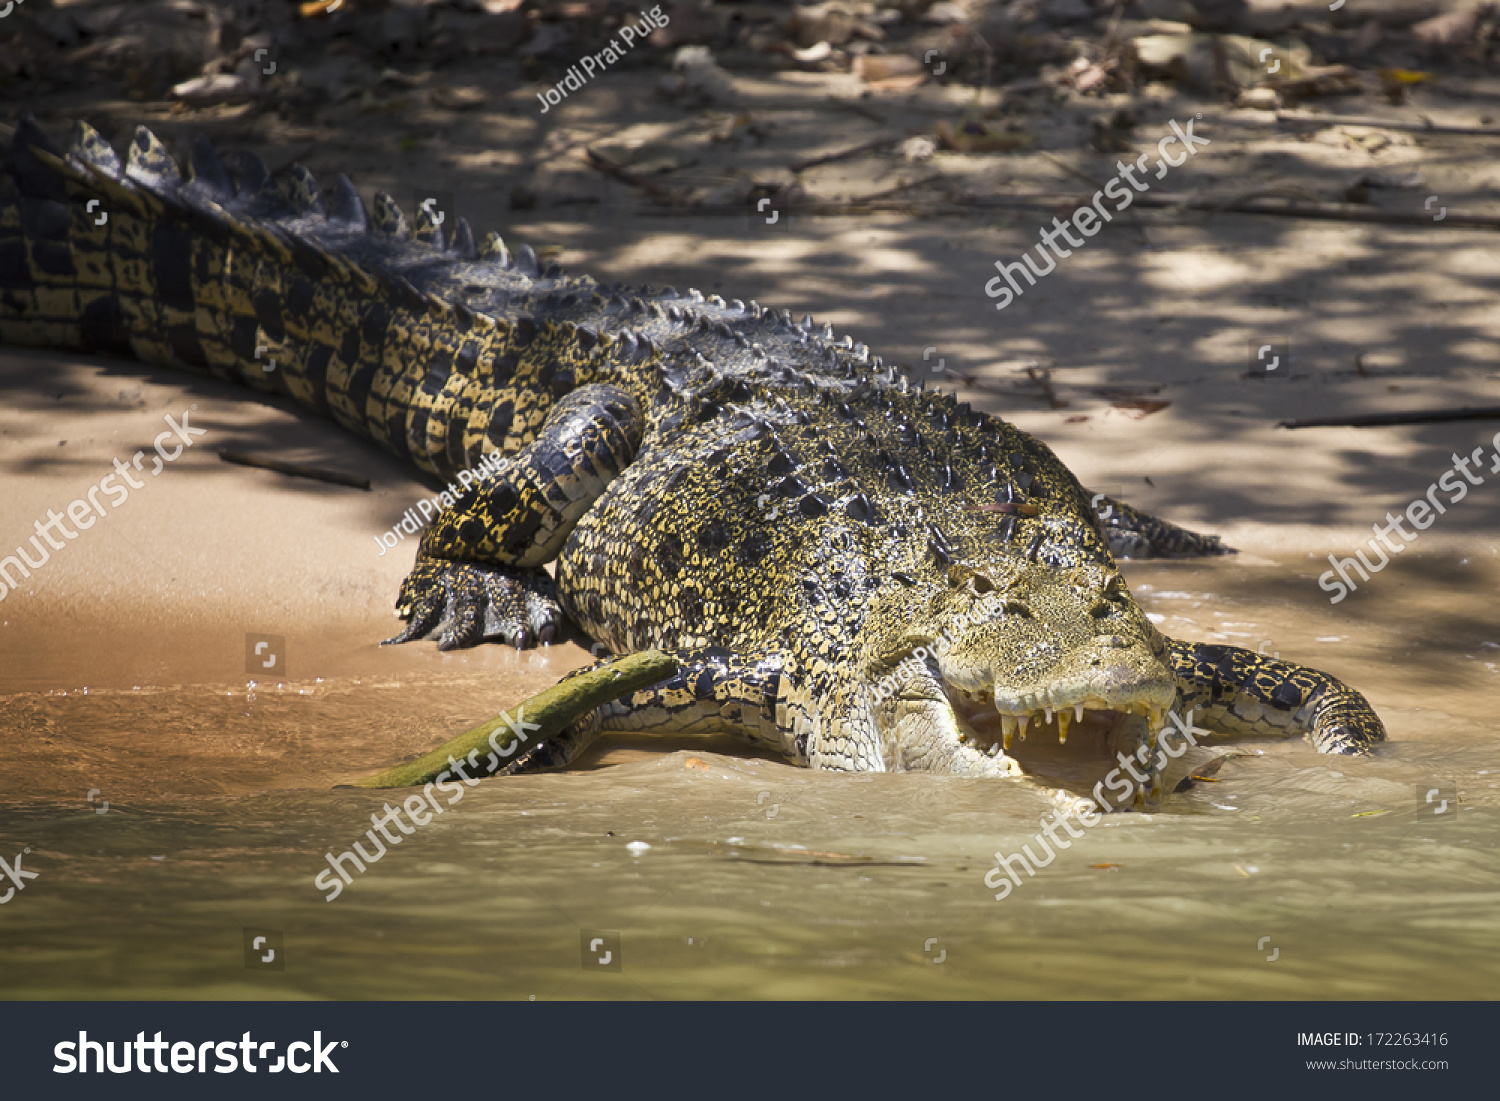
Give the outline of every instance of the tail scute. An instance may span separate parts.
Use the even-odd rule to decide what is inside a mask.
[[[235,189],[227,167],[210,141],[201,136],[193,142],[190,162],[192,185],[216,203],[223,204],[232,200],[235,194]]]
[[[182,182],[181,173],[176,162],[160,139],[146,127],[138,126],[128,149],[125,173],[131,179],[155,191],[171,191]]]
[[[73,161],[90,166],[117,181],[124,173],[124,167],[118,155],[106,139],[96,130],[85,122],[79,121],[75,125],[71,138],[68,154]]]
[[[65,202],[67,197],[64,184],[54,171],[37,158],[33,150],[38,149],[60,159],[64,154],[37,125],[33,115],[29,112],[22,115],[15,130],[10,153],[10,168],[21,195],[26,198]]]

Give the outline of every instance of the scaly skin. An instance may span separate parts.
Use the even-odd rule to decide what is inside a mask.
[[[436,636],[442,649],[499,638],[524,647],[553,639],[567,617],[615,653],[661,647],[681,660],[675,678],[595,710],[510,765],[509,771],[566,765],[602,730],[728,728],[807,767],[842,770],[918,769],[973,775],[1014,775],[1010,736],[1048,723],[1063,737],[1081,708],[1088,728],[1127,750],[1153,741],[1167,708],[1197,708],[1196,721],[1232,734],[1306,734],[1322,752],[1366,753],[1385,733],[1363,696],[1324,674],[1243,650],[1175,642],[1158,633],[1131,597],[1111,554],[1227,554],[1217,542],[1111,502],[1096,513],[1089,494],[1046,446],[1003,421],[918,386],[850,340],[751,303],[601,285],[540,268],[528,247],[512,256],[494,233],[479,248],[461,219],[451,243],[425,210],[410,229],[390,196],[377,195],[368,211],[343,176],[325,198],[300,165],[271,178],[251,155],[224,162],[205,142],[194,146],[189,181],[150,132],[139,130],[124,165],[96,133],[80,125],[66,154],[23,118],[0,182],[0,340],[125,355],[285,393],[445,480],[498,450],[510,463],[463,490],[427,530],[397,606],[407,626],[393,642]],[[920,647],[929,651],[892,695],[873,688]]]

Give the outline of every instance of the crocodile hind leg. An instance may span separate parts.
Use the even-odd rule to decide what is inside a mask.
[[[437,633],[440,650],[472,646],[489,638],[502,638],[521,648],[552,641],[564,620],[552,582],[540,566],[555,557],[581,516],[634,457],[645,425],[637,399],[619,387],[593,383],[570,393],[553,407],[538,436],[503,467],[462,491],[452,506],[439,513],[422,538],[414,567],[403,583],[396,610],[407,622],[405,629],[387,643],[402,643]]]
[[[786,752],[776,719],[781,672],[780,661],[743,659],[720,647],[675,652],[679,662],[678,672],[668,679],[598,707],[557,734],[534,744],[502,770],[508,775],[558,769],[572,762],[600,735],[611,730],[674,734],[732,733],[762,747]],[[599,665],[570,673],[575,677]]]
[[[1237,553],[1234,549],[1223,545],[1218,536],[1200,534],[1180,527],[1143,512],[1115,499],[1097,494],[1094,498],[1095,508],[1102,523],[1113,555],[1118,559],[1203,557]]]
[[[1229,735],[1254,736],[1305,734],[1320,753],[1367,756],[1386,735],[1380,719],[1363,696],[1334,677],[1311,668],[1236,647],[1169,640],[1173,669],[1179,685],[1179,708],[1196,712],[1193,721]]]

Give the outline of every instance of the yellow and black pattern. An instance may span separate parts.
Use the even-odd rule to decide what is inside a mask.
[[[656,732],[679,734],[732,733],[766,749],[785,751],[777,716],[781,669],[779,659],[772,657],[750,662],[723,647],[676,653],[680,669],[672,678],[599,707],[552,738],[538,743],[514,759],[504,771],[509,774],[561,768],[575,760],[599,735],[609,731]],[[586,667],[569,674],[570,678],[589,671]]]
[[[1170,558],[1215,556],[1235,553],[1232,548],[1225,547],[1218,536],[1196,533],[1140,511],[1112,497],[1098,495],[1093,499],[1114,555],[1118,558]]]
[[[657,646],[682,658],[678,677],[596,711],[512,768],[559,766],[602,730],[731,727],[809,767],[852,770],[923,768],[983,775],[1010,775],[1015,764],[975,733],[974,701],[993,705],[1007,729],[1035,712],[1102,710],[1116,717],[1122,737],[1146,738],[1144,719],[1178,700],[1207,710],[1231,732],[1307,732],[1325,752],[1358,752],[1384,737],[1378,718],[1359,694],[1321,673],[1244,652],[1170,642],[1153,629],[1115,568],[1115,554],[1227,554],[1214,538],[1186,531],[1112,501],[1101,507],[1045,445],[999,419],[931,391],[813,319],[697,292],[604,285],[541,265],[532,249],[415,211],[410,220],[386,194],[366,203],[342,175],[325,189],[297,164],[274,174],[249,153],[224,157],[202,140],[189,149],[184,172],[159,139],[141,128],[123,157],[83,124],[64,151],[23,116],[0,174],[0,340],[127,356],[283,393],[446,481],[499,454],[508,463],[464,490],[431,524],[398,600],[403,641],[435,637],[444,649],[499,639],[524,647],[558,638],[566,619],[619,654]],[[927,653],[895,699],[872,688],[913,653]]]
[[[1363,696],[1326,673],[1234,646],[1172,642],[1171,659],[1180,689],[1181,707],[1196,710],[1195,722],[1229,735],[1266,737],[1304,731],[1320,753],[1367,756],[1384,737],[1383,727]]]
[[[595,382],[578,388],[554,405],[539,435],[502,468],[461,491],[455,502],[436,517],[421,539],[416,566],[403,584],[396,611],[409,622],[393,643],[422,638],[441,626],[439,649],[469,646],[485,638],[500,637],[521,646],[552,641],[563,623],[552,597],[551,581],[539,568],[556,557],[578,521],[633,458],[641,438],[644,423],[639,401],[619,387]]]

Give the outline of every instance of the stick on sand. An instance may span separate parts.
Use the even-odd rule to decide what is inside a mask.
[[[352,487],[368,491],[372,488],[369,479],[337,471],[286,462],[257,455],[226,450],[222,450],[218,453],[221,460],[229,463],[273,471],[287,475]]]
[[[1500,406],[1369,414],[1340,417],[1297,418],[1279,421],[1277,426],[1290,429],[1298,428],[1344,426],[1353,427],[1369,427],[1446,422],[1450,421],[1500,419]]]

